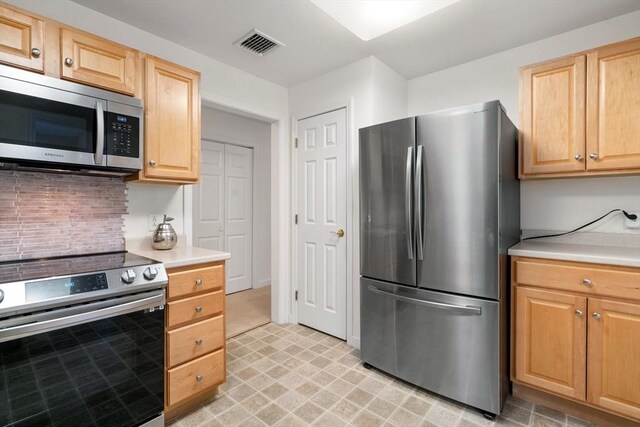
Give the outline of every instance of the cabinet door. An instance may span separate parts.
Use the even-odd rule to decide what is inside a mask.
[[[134,93],[135,85],[136,59],[136,51],[95,36],[66,28],[61,28],[61,75],[63,79],[71,80],[98,87],[131,95]]]
[[[588,125],[587,132],[587,170],[640,169],[640,37],[629,41],[603,47],[587,55],[587,121]]]
[[[150,178],[166,179],[174,181],[197,181],[199,174],[200,130],[199,74],[195,72],[156,58],[146,57],[145,125],[145,177]]]
[[[15,11],[4,6],[0,5],[0,62],[40,72],[44,71],[43,53],[44,33],[44,21],[20,12]]]
[[[584,157],[585,153],[585,56],[575,56],[521,70],[521,104],[520,109],[521,137],[521,174],[526,175],[585,171]]]
[[[516,379],[525,383],[576,399],[585,400],[586,352],[586,298],[558,292],[542,291],[528,288],[516,287],[516,330],[515,334],[516,346]]]
[[[588,399],[590,403],[640,420],[640,305],[594,298],[589,298],[588,375]]]

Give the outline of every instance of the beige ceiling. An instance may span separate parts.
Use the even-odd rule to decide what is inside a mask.
[[[215,59],[286,87],[292,86],[370,55],[374,55],[408,79],[439,70],[640,9],[640,0],[463,0],[432,15],[420,19],[404,27],[367,42],[361,40],[307,0],[72,0],[80,4],[174,42]],[[261,58],[233,44],[254,27],[286,44]]]

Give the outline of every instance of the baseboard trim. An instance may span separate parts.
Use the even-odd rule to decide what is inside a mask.
[[[271,284],[271,280],[269,279],[264,279],[266,280],[261,280],[256,282],[253,286],[253,289],[261,288],[263,287],[270,286]]]

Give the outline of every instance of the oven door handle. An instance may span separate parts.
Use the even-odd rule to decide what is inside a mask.
[[[129,313],[165,305],[165,299],[164,290],[140,299],[104,308],[97,309],[91,304],[87,304],[81,313],[53,318],[48,320],[38,321],[34,321],[32,316],[25,316],[21,325],[7,327],[0,330],[0,343],[60,329],[99,320],[110,318]]]

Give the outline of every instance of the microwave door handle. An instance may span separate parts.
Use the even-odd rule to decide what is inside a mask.
[[[102,101],[96,101],[96,121],[97,125],[96,142],[96,150],[94,154],[94,163],[97,165],[102,165],[103,158],[104,144],[105,131],[104,126],[104,111]]]

